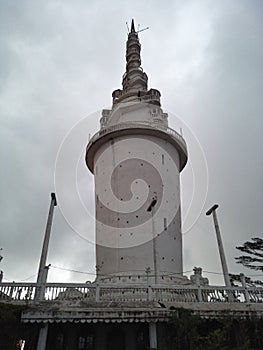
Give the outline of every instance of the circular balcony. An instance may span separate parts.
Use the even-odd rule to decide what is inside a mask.
[[[187,160],[187,148],[186,143],[183,137],[178,133],[174,130],[161,123],[141,122],[130,122],[120,123],[113,125],[107,126],[99,130],[90,140],[87,146],[86,151],[86,163],[90,171],[93,173],[94,169],[94,158],[95,154],[102,144],[114,138],[127,135],[149,135],[158,137],[170,142],[174,145],[177,150],[179,154],[180,162],[180,171],[185,167]]]

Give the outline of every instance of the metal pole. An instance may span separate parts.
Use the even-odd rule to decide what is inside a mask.
[[[47,223],[45,233],[42,249],[42,251],[39,265],[37,281],[37,284],[45,283],[46,281],[47,275],[45,270],[47,257],[49,242],[53,217],[54,207],[58,205],[57,204],[55,193],[51,193],[51,201],[50,206]]]
[[[39,335],[38,339],[37,350],[44,350],[46,349],[46,345],[48,332],[48,324],[46,324],[42,326],[39,331]]]
[[[219,227],[218,221],[216,213],[216,209],[219,207],[216,203],[214,206],[209,209],[206,213],[206,215],[213,215],[214,224],[215,228],[218,245],[219,251],[222,267],[224,278],[225,284],[227,287],[231,287],[231,284],[225,255],[223,245]]]
[[[149,337],[150,349],[157,349],[157,334],[156,323],[152,322],[150,322],[149,325]]]

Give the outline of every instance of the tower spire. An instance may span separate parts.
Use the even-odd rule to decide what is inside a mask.
[[[135,30],[134,18],[132,20],[131,25],[131,29],[128,35],[128,38],[126,46],[126,73],[124,74],[122,83],[124,92],[126,90],[133,91],[136,93],[141,90],[146,91],[147,89],[147,83],[148,79],[147,75],[143,71],[141,67],[141,55],[140,57],[141,46],[139,41],[138,34]]]
[[[131,31],[129,32],[134,33],[135,31],[134,18],[133,20],[132,18],[131,27]]]
[[[160,92],[155,89],[150,89],[148,92],[148,76],[143,70],[141,66],[141,46],[139,40],[138,33],[135,29],[134,19],[132,19],[127,41],[126,44],[126,70],[123,76],[122,81],[122,90],[120,89],[115,90],[112,94],[113,100],[113,105],[117,105],[118,103],[136,101],[146,101],[154,104],[160,106]],[[148,27],[141,30],[145,30],[149,28]]]

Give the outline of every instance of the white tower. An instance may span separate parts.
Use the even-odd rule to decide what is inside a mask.
[[[180,199],[180,172],[184,167],[187,161],[187,150],[185,141],[180,134],[168,127],[168,115],[162,111],[160,103],[160,92],[155,89],[148,90],[147,85],[148,78],[141,68],[140,45],[133,21],[128,36],[126,54],[126,70],[122,82],[122,90],[118,89],[113,92],[113,105],[111,110],[102,110],[101,129],[92,137],[87,147],[86,162],[88,167],[95,177],[96,219],[96,246],[97,280],[114,283],[128,282],[141,283],[187,283],[186,279],[182,274],[183,270],[182,261],[182,245]]]

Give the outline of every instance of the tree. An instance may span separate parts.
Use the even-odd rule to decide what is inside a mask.
[[[181,308],[178,309],[174,308],[174,313],[169,322],[165,327],[165,332],[160,349],[171,350],[239,350],[262,349],[263,341],[263,318],[251,317],[242,318],[238,317],[238,312],[235,316],[231,311],[226,311],[214,317],[205,318],[195,313],[194,311]]]
[[[235,257],[236,262],[246,267],[257,271],[262,271],[263,273],[263,239],[259,238],[253,238],[249,241],[245,242],[242,246],[238,246],[235,248],[245,253],[247,253],[247,255],[243,255],[238,257]]]
[[[254,280],[249,277],[245,276],[245,279],[246,285],[251,287],[256,286],[263,286],[263,281],[259,280]],[[237,274],[229,274],[230,278],[230,283],[231,281],[232,286],[240,286],[241,284],[241,276]],[[236,283],[238,284],[235,284]]]
[[[250,269],[263,272],[263,239],[259,238],[252,238],[251,241],[246,241],[243,245],[235,247],[240,251],[247,254],[246,255],[242,255],[238,257],[235,257],[236,262]],[[254,286],[263,286],[263,282],[260,280],[254,280],[249,277],[245,277],[245,282],[246,280],[247,285]],[[233,285],[235,285],[234,282],[241,283],[240,275],[230,274],[230,278]]]

